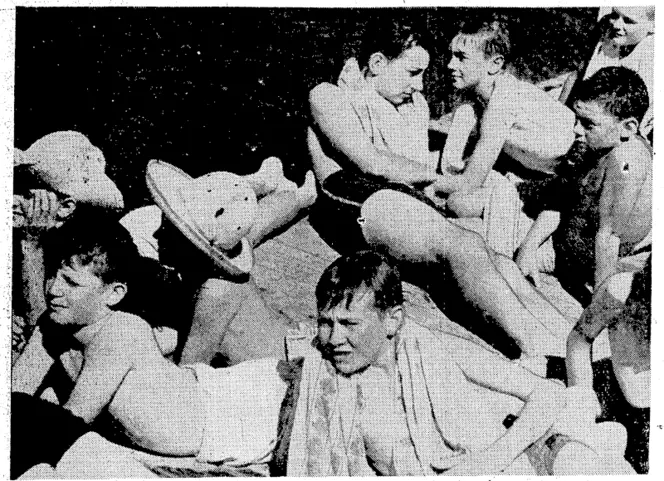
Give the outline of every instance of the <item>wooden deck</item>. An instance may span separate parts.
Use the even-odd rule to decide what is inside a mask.
[[[265,242],[255,250],[255,266],[253,272],[258,286],[262,290],[269,305],[284,314],[295,322],[304,321],[313,325],[316,318],[315,287],[319,278],[326,266],[340,255],[325,243],[308,222],[306,217],[279,235]],[[550,276],[542,276],[543,282],[540,290],[565,316],[572,320],[578,319],[582,311],[580,305],[562,289],[556,279]],[[601,359],[609,356],[608,338],[604,331],[593,345],[593,359]],[[426,293],[415,297],[421,303],[428,303]]]

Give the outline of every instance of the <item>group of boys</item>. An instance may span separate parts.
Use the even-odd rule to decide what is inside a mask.
[[[314,124],[308,135],[316,175],[323,188],[341,171],[402,184],[401,188],[380,189],[361,200],[361,228],[367,242],[390,256],[364,250],[340,258],[325,270],[317,287],[318,331],[302,358],[284,360],[283,341],[289,325],[269,310],[250,278],[252,247],[314,202],[312,177],[299,189],[284,177],[279,160],[268,160],[257,173],[244,178],[218,172],[194,179],[168,163],[151,161],[145,177],[156,205],[123,218],[124,227],[95,211],[92,216],[77,207],[83,203],[106,209],[122,209],[121,195],[103,172],[103,155],[78,133],[55,133],[16,155],[16,167],[31,185],[15,193],[15,227],[26,233],[21,237],[27,324],[37,325],[13,370],[13,389],[30,395],[12,397],[12,475],[78,477],[81,463],[107,467],[109,477],[150,476],[146,459],[90,433],[102,413],[109,413],[133,448],[234,468],[265,463],[273,475],[573,474],[628,473],[633,469],[624,461],[624,429],[614,423],[594,424],[599,406],[593,391],[589,349],[593,339],[609,326],[615,374],[630,403],[641,408],[649,403],[649,329],[634,329],[625,311],[633,277],[649,256],[652,153],[637,131],[649,103],[647,90],[636,73],[620,67],[599,70],[575,94],[574,112],[504,70],[510,40],[499,22],[467,26],[452,40],[450,68],[461,103],[450,120],[431,121],[421,90],[429,55],[418,35],[409,30],[392,51],[367,42],[368,54],[346,62],[337,86],[323,83],[310,93]],[[517,341],[522,352],[521,366],[486,347],[419,324],[408,317],[394,259],[439,273],[449,267],[467,302],[494,319]],[[142,262],[137,248],[176,269],[192,298],[193,320],[173,347],[136,306],[148,285],[135,271]],[[560,281],[588,307],[575,329],[532,285],[553,255]],[[568,389],[532,373],[533,362],[548,353],[568,358]],[[540,215],[529,222],[518,194],[528,182],[542,183]],[[45,449],[34,450],[35,439],[20,430],[27,417],[43,419]],[[71,382],[66,394],[47,389],[56,378],[47,372],[56,360]],[[444,130],[448,138],[441,156],[428,151],[428,129]],[[584,255],[585,275],[563,276]],[[64,410],[44,406],[34,395],[57,401]],[[163,356],[176,350],[178,366]],[[220,357],[227,368],[210,367]],[[70,440],[53,450],[56,438]],[[43,260],[42,244],[52,249]],[[575,138],[587,149],[572,148]]]

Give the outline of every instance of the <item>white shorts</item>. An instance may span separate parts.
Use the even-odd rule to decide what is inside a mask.
[[[228,368],[213,368],[204,364],[196,364],[185,367],[193,370],[199,382],[199,390],[205,411],[205,419],[202,444],[197,457],[202,462],[224,462],[237,466],[268,461],[275,444],[280,410],[287,386],[281,379],[277,371],[277,359],[267,358],[247,361]]]

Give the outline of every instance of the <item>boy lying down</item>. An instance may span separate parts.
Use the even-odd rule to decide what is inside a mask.
[[[120,448],[94,435],[84,437],[90,423],[106,410],[119,422],[134,445],[154,452],[237,466],[280,460],[290,476],[324,472],[356,474],[495,473],[508,468],[531,473],[535,467],[524,449],[544,433],[557,417],[572,425],[573,437],[581,440],[566,455],[565,471],[580,467],[573,459],[580,458],[583,473],[609,466],[609,472],[632,472],[622,459],[620,433],[610,427],[610,435],[579,419],[594,420],[593,407],[572,391],[562,398],[562,388],[497,357],[491,367],[486,365],[492,355],[473,343],[439,339],[428,330],[403,317],[400,278],[382,257],[370,250],[341,260],[347,265],[360,266],[343,275],[355,280],[361,275],[381,279],[383,264],[390,268],[390,287],[379,291],[395,291],[392,307],[376,306],[374,289],[364,279],[358,287],[348,281],[354,300],[336,297],[335,291],[322,279],[317,290],[320,317],[316,348],[306,353],[300,372],[289,376],[277,368],[278,359],[250,360],[229,368],[214,369],[206,365],[177,367],[162,357],[148,323],[124,310],[136,276],[129,275],[138,258],[127,232],[115,223],[92,229],[90,224],[69,224],[57,231],[54,259],[57,272],[49,271],[48,292],[49,317],[43,337],[58,344],[55,348],[44,342],[54,359],[70,347],[82,353],[80,373],[71,372],[76,384],[62,410],[16,393],[11,404],[30,417],[29,404],[35,405],[31,422],[40,426],[39,437],[32,432],[22,433],[12,408],[12,451],[34,457],[21,463],[26,468],[57,464],[55,476],[74,477],[60,472],[62,452],[45,456],[41,444],[51,444],[50,451],[67,449],[68,440],[89,456],[78,456],[78,469],[107,463],[108,456],[122,456]],[[357,409],[358,424],[319,450],[314,446],[332,432],[342,433]],[[507,367],[504,387],[486,379],[486,374]],[[519,413],[509,428],[505,423],[503,409],[494,410],[496,403]],[[334,468],[346,442],[355,447],[347,451],[346,470]],[[472,362],[472,373],[463,352],[477,355],[486,362]],[[465,412],[476,422],[479,411],[481,422],[454,423]],[[339,262],[333,263],[324,274],[335,279]],[[428,389],[408,390],[414,378]],[[551,432],[563,434],[571,430],[554,426]],[[12,477],[21,475],[12,458]],[[86,452],[78,438],[91,440]],[[446,439],[458,440],[448,446],[441,443]],[[78,344],[67,343],[67,332]],[[379,258],[370,265],[367,255]],[[321,298],[336,306],[326,307]],[[52,329],[64,335],[54,337]],[[326,460],[334,469],[328,472]]]
[[[89,425],[106,409],[121,426],[129,444],[162,454],[180,456],[196,456],[203,461],[220,461],[228,459],[231,448],[235,459],[245,458],[248,463],[268,453],[237,453],[238,440],[235,436],[268,437],[263,446],[268,446],[278,426],[265,420],[276,419],[287,387],[277,375],[267,376],[276,372],[277,359],[249,361],[233,368],[217,369],[202,364],[178,367],[163,356],[150,325],[140,317],[122,309],[130,307],[141,287],[134,284],[141,276],[134,271],[141,260],[128,232],[117,221],[93,226],[87,218],[86,223],[72,222],[54,233],[50,243],[47,294],[48,312],[40,326],[41,335],[33,336],[31,343],[39,342],[53,362],[58,359],[75,385],[69,395],[61,389],[54,389],[65,408]],[[47,377],[37,394],[49,387]],[[253,414],[242,415],[248,404]],[[27,464],[33,465],[44,460],[37,459]]]

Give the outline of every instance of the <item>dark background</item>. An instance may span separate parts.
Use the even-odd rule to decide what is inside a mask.
[[[147,203],[148,195],[144,183],[144,167],[154,157],[178,165],[193,176],[216,170],[228,170],[243,174],[256,170],[262,159],[272,154],[282,157],[289,177],[300,183],[309,164],[304,137],[308,120],[307,92],[319,82],[335,80],[344,59],[352,55],[366,23],[382,18],[405,20],[429,32],[432,39],[432,61],[425,78],[425,93],[435,114],[441,114],[451,91],[445,73],[449,44],[462,21],[476,15],[487,15],[487,8],[311,9],[219,8],[16,8],[15,146],[24,149],[45,134],[59,130],[79,130],[105,153],[109,175],[118,183],[129,209]],[[598,9],[521,9],[491,9],[508,21],[514,50],[513,69],[517,75],[537,81],[574,69],[593,46],[591,33]]]

